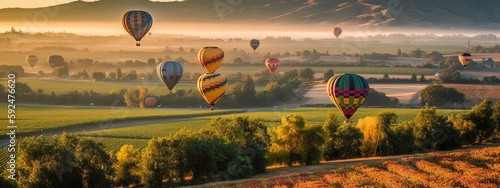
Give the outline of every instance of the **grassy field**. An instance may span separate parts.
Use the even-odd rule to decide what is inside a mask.
[[[43,131],[59,130],[63,129],[88,126],[111,121],[115,122],[131,120],[138,120],[166,118],[180,118],[168,122],[118,128],[103,130],[78,133],[78,135],[89,137],[96,141],[104,143],[106,151],[116,151],[122,146],[126,144],[132,145],[136,148],[144,148],[149,140],[154,137],[162,137],[174,134],[181,129],[186,129],[195,131],[205,127],[214,118],[232,118],[236,116],[248,116],[252,118],[259,118],[263,119],[265,125],[271,128],[280,125],[282,117],[292,114],[302,114],[305,118],[308,125],[322,125],[329,111],[334,112],[341,122],[345,120],[338,110],[333,108],[300,108],[278,109],[250,112],[245,112],[241,110],[220,110],[216,111],[200,110],[171,110],[149,109],[108,108],[90,107],[46,106],[24,105],[18,105],[16,109],[16,124],[18,127],[17,132],[18,140],[26,136],[38,134]],[[383,111],[390,111],[398,114],[398,122],[408,121],[413,119],[417,114],[419,109],[370,108],[369,108],[360,108],[356,114],[351,118],[355,124],[361,118],[368,116],[374,116]],[[464,113],[466,110],[438,110],[438,114],[446,116],[449,114]],[[6,147],[0,150],[0,168],[4,166],[7,154]],[[0,104],[0,108],[8,109],[6,104]],[[3,126],[0,131],[6,133],[8,130]],[[7,118],[0,118],[1,121],[7,122]],[[2,139],[6,139],[6,135],[0,137]]]

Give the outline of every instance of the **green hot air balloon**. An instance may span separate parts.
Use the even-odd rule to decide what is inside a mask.
[[[331,100],[347,119],[349,120],[356,111],[364,102],[368,94],[369,90],[369,86],[367,81],[362,77],[358,75],[354,74],[347,74],[343,75],[337,75],[332,77],[328,82],[326,87],[328,95]]]

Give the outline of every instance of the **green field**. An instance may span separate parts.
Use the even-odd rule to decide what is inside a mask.
[[[18,139],[31,135],[37,135],[43,132],[54,130],[62,130],[67,128],[84,127],[111,121],[116,122],[131,120],[164,119],[173,118],[164,123],[158,123],[78,133],[78,135],[89,137],[96,141],[103,143],[107,151],[115,151],[125,144],[133,145],[137,148],[144,148],[149,140],[154,137],[162,137],[174,134],[181,129],[186,129],[195,131],[204,128],[214,118],[232,118],[236,116],[248,116],[252,118],[259,118],[263,119],[265,125],[271,128],[280,125],[282,117],[292,114],[302,114],[305,118],[308,125],[322,125],[329,111],[334,112],[341,121],[345,120],[338,110],[333,108],[300,108],[278,109],[251,109],[247,112],[240,110],[219,110],[215,111],[201,110],[180,110],[146,109],[110,108],[90,107],[48,106],[26,105],[18,105],[16,109],[16,124],[18,128],[16,131]],[[408,121],[413,119],[418,113],[419,109],[372,108],[360,108],[352,119],[355,124],[361,118],[368,116],[374,116],[383,111],[390,111],[398,114],[398,122]],[[467,110],[438,110],[438,114],[447,116],[449,114],[463,113]],[[0,168],[4,167],[7,154],[6,147],[0,150]],[[9,131],[3,126],[0,131],[5,133]],[[0,108],[8,109],[6,104],[0,104]],[[1,121],[7,122],[7,118],[0,118]],[[4,133],[0,139],[7,139]]]

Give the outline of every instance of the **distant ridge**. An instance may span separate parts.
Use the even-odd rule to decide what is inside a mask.
[[[483,0],[479,1],[463,0],[320,0],[234,0],[230,1],[222,0],[187,0],[180,2],[152,2],[148,0],[103,0],[95,2],[78,1],[51,7],[31,9],[12,8],[0,9],[1,20],[14,22],[26,20],[43,19],[53,22],[69,21],[74,22],[96,22],[119,21],[122,14],[128,10],[137,9],[146,10],[152,14],[156,22],[180,22],[189,23],[206,22],[229,23],[270,23],[295,24],[299,23],[346,26],[370,27],[374,26],[391,27],[407,27],[453,29],[500,29],[500,11],[497,10],[500,5],[500,0]]]

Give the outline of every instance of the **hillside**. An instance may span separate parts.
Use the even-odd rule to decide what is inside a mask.
[[[146,10],[152,14],[155,21],[163,22],[204,23],[235,23],[250,24],[255,23],[280,24],[303,23],[327,26],[336,25],[345,27],[354,26],[360,26],[367,27],[371,26],[400,27],[462,29],[500,29],[500,13],[494,9],[500,6],[500,1],[489,0],[485,1],[451,0],[442,0],[438,1],[432,0],[407,1],[391,0],[349,0],[345,1],[335,0],[279,0],[225,1],[187,0],[180,2],[153,2],[146,0],[102,0],[95,2],[88,2],[78,1],[53,7],[33,9],[24,9],[16,8],[0,9],[1,21],[14,22],[35,19],[42,19],[39,13],[46,13],[49,22],[98,22],[119,21],[124,12],[131,9],[139,9]]]

